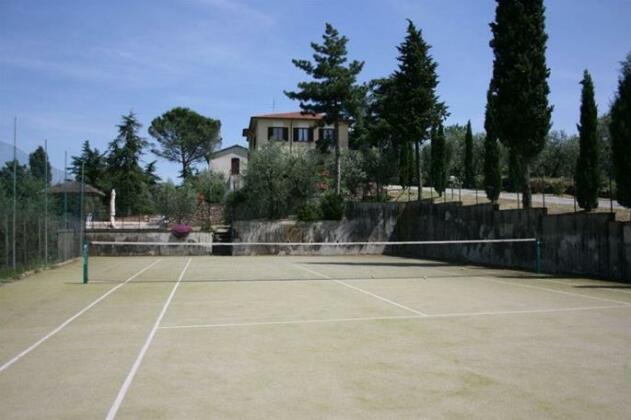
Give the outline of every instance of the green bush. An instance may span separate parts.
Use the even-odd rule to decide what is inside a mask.
[[[328,193],[323,196],[320,205],[320,209],[322,213],[322,218],[325,220],[341,220],[344,214],[344,202],[342,196],[338,195],[334,193]]]
[[[177,187],[170,180],[159,186],[156,194],[155,205],[156,209],[165,219],[168,223],[179,223],[177,224],[192,222],[197,210],[197,198],[195,190],[190,185],[186,183],[181,186]]]
[[[226,186],[226,181],[223,174],[206,171],[202,171],[196,175],[190,177],[190,182],[197,193],[201,195],[206,203],[211,204],[221,203],[225,198],[227,189]]]
[[[573,194],[574,188],[573,182],[571,179],[560,177],[562,178],[546,178],[542,180],[542,179],[538,177],[531,179],[531,188],[533,194],[539,194],[543,192],[547,194],[559,195],[568,194]]]
[[[229,192],[226,196],[225,201],[224,214],[224,218],[229,224],[236,219],[238,219],[239,213],[244,211],[243,205],[246,204],[248,198],[243,190]]]
[[[321,210],[319,206],[313,203],[306,203],[297,208],[296,214],[299,221],[303,221],[307,222],[314,221],[322,219],[322,214]]]
[[[245,198],[244,202],[240,204],[236,217],[249,219],[256,218],[277,219],[282,218],[294,213],[297,208],[309,200],[315,195],[316,189],[318,160],[312,151],[301,152],[297,151],[291,153],[277,144],[269,143],[262,148],[251,154],[247,169],[243,177]]]

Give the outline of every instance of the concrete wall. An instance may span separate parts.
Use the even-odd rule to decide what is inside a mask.
[[[252,221],[234,223],[233,229],[235,241],[251,242],[256,241],[282,242],[293,241],[367,241],[384,240],[397,241],[491,239],[536,237],[542,241],[542,268],[545,273],[583,275],[631,282],[631,223],[615,222],[611,214],[581,214],[547,215],[546,209],[512,210],[501,210],[490,204],[463,206],[458,203],[437,204],[412,202],[408,203],[357,203],[349,205],[345,219],[339,222],[319,222],[313,223]],[[533,243],[509,244],[436,245],[375,247],[360,250],[364,253],[381,253],[467,263],[535,270],[535,247]],[[239,254],[281,253],[293,254],[306,253],[319,255],[344,252],[343,248],[333,250],[325,246],[321,249],[240,249]]]
[[[73,229],[59,229],[57,232],[57,249],[58,255],[57,257],[59,261],[65,261],[79,256],[81,247],[79,233]]]
[[[281,221],[239,221],[232,224],[233,234],[233,242],[299,242],[303,243],[316,242],[388,241],[395,227],[396,220],[392,218],[380,218],[378,223],[371,216],[353,219],[347,219],[342,222],[331,221],[309,222]],[[234,247],[232,255],[314,255],[338,255],[350,252],[348,247],[336,247],[326,246],[322,247],[286,246],[251,246],[249,247]],[[368,254],[381,254],[385,251],[383,246],[354,246],[350,249],[353,253]]]
[[[128,242],[166,242],[178,244],[203,243],[212,243],[213,239],[211,232],[191,232],[186,239],[177,239],[169,232],[159,231],[109,230],[107,231],[87,231],[86,236],[87,241]],[[90,254],[96,256],[102,255],[113,256],[131,256],[138,255],[142,256],[151,255],[177,256],[188,255],[212,255],[212,246],[182,246],[170,245],[166,246],[146,245],[92,245],[90,249]]]

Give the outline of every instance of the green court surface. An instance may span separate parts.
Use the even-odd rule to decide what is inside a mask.
[[[81,264],[77,262],[0,286],[0,419],[81,419],[336,418],[630,418],[631,408],[631,288],[627,285],[587,279],[548,278],[527,273],[383,256],[279,257],[95,257],[90,260],[90,284],[81,284]]]

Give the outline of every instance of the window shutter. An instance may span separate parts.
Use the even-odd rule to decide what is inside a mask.
[[[292,137],[293,142],[295,142],[299,140],[298,135],[298,128],[293,128],[293,139]]]
[[[309,142],[313,142],[314,140],[314,130],[313,128],[309,128],[308,133],[308,140]]]
[[[271,140],[273,135],[273,127],[268,127],[268,140]]]
[[[283,130],[283,139],[284,141],[288,141],[289,139],[289,129],[286,127],[284,127]]]

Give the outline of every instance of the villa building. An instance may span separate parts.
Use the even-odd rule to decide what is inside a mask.
[[[334,140],[335,132],[333,125],[323,125],[323,114],[311,114],[299,112],[265,114],[251,117],[249,127],[243,130],[243,136],[247,139],[250,151],[256,151],[271,141],[278,141],[285,145],[290,151],[299,150],[313,149],[320,139]],[[340,150],[348,149],[349,127],[347,122],[340,122],[339,128]]]
[[[247,165],[249,152],[248,149],[240,145],[233,145],[215,152],[213,154],[209,164],[209,169],[211,172],[223,174],[229,190],[231,191],[235,191],[241,188],[241,181],[242,175]]]

